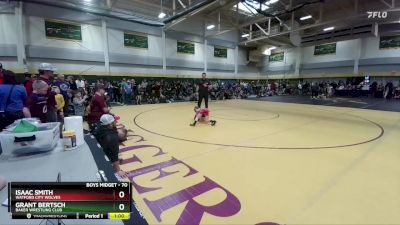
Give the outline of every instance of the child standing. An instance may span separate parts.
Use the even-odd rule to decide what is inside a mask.
[[[75,110],[75,114],[76,116],[80,116],[84,117],[84,113],[85,109],[84,102],[85,102],[87,98],[86,94],[82,99],[82,95],[79,91],[78,93],[76,93],[73,99],[74,108]]]
[[[60,90],[58,86],[53,86],[52,89],[52,91],[56,93],[55,96],[56,103],[57,117],[60,122],[63,118],[64,114],[63,108],[64,110],[65,103],[64,96],[62,95]]]
[[[29,98],[28,103],[32,118],[39,118],[42,123],[46,123],[47,121],[48,104],[47,99],[48,101],[48,94],[47,96],[49,86],[48,85],[45,81],[39,80],[37,80],[32,83],[32,94]]]

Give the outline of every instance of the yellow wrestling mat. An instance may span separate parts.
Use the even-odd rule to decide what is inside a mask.
[[[278,224],[316,224],[400,224],[400,113],[357,109],[269,102],[233,100],[210,103],[211,118],[218,121],[215,127],[201,123],[194,127],[189,126],[192,120],[194,103],[183,103],[117,107],[112,111],[121,117],[121,123],[134,132],[121,150],[122,169],[128,172],[134,190],[133,199],[149,224]]]

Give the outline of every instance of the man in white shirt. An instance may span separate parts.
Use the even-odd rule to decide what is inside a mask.
[[[84,79],[83,81],[81,77],[78,77],[76,81],[75,80],[77,88],[77,89],[81,91],[83,91],[85,86],[85,84]]]

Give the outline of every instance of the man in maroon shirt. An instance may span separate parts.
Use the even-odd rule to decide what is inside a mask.
[[[52,83],[53,78],[55,69],[52,64],[48,63],[41,63],[38,68],[39,75],[36,79],[32,79],[27,82],[26,84],[26,88],[28,96],[31,96],[33,91],[33,82],[37,81],[38,80],[43,81],[48,84],[48,89],[47,93],[44,97],[47,99],[46,102],[46,122],[57,122],[55,94],[51,89]],[[38,101],[41,102],[43,101]]]
[[[105,89],[103,85],[100,84],[96,86],[96,88],[95,95],[92,97],[90,105],[90,111],[88,115],[88,123],[91,131],[93,131],[99,123],[102,115],[110,113],[110,112],[105,100]]]

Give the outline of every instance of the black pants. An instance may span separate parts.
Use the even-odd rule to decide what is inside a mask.
[[[318,91],[314,90],[312,91],[312,95],[310,96],[314,97],[318,97]]]
[[[208,108],[208,93],[203,93],[199,92],[198,105],[199,109],[201,106],[202,100],[204,97],[205,103],[205,107]]]
[[[0,119],[0,131],[2,130],[16,121],[16,120],[24,118],[24,115],[22,111],[17,111],[19,112],[1,112]]]

